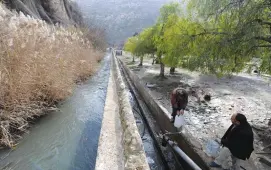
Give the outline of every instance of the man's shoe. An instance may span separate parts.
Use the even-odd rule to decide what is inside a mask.
[[[219,165],[213,161],[209,164],[210,167],[219,168],[222,166],[220,165]]]

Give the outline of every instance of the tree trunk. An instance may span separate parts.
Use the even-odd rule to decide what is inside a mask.
[[[175,67],[171,67],[170,70],[170,74],[174,74],[175,72]]]
[[[155,57],[153,53],[152,55],[151,55],[153,59],[152,64],[152,66],[155,62]]]
[[[237,70],[237,57],[235,55],[234,60],[234,69],[233,67],[232,71],[234,74]]]
[[[156,64],[160,64],[160,62],[161,64],[160,59],[156,58],[155,63]]]
[[[140,62],[138,66],[142,66],[143,64],[143,56],[140,57]]]
[[[164,63],[160,61],[160,75],[158,75],[162,78],[166,77],[164,75]]]
[[[133,57],[132,62],[135,62],[135,58],[133,54]]]
[[[271,56],[269,56],[269,70],[271,70]],[[270,30],[271,32],[271,28],[270,26]],[[260,69],[259,68],[259,70],[260,70]]]
[[[159,61],[160,65],[160,76],[159,74],[160,78],[164,78],[165,77],[164,74],[164,67],[165,67],[163,62],[162,61],[162,55],[160,54],[158,54],[157,59]]]

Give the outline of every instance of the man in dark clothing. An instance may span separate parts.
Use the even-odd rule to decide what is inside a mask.
[[[171,94],[171,98],[172,112],[171,116],[172,116],[171,122],[172,121],[173,123],[177,114],[179,115],[179,114],[183,115],[188,102],[188,93],[182,88],[177,88],[173,90]]]
[[[245,160],[249,159],[251,154],[254,150],[253,145],[253,132],[251,127],[247,121],[246,117],[242,114],[238,113],[239,114],[234,114],[231,118],[232,124],[221,139],[221,143],[223,147],[220,152],[218,157],[209,165],[212,167],[221,167],[224,169],[229,169],[231,165],[231,162],[233,162],[235,169],[235,170],[239,170],[241,168],[238,164],[238,159]]]

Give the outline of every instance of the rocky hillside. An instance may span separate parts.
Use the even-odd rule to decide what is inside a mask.
[[[52,24],[58,23],[66,25],[79,25],[83,24],[82,16],[80,12],[76,3],[76,2],[69,0],[3,0],[6,5],[6,6],[17,11],[21,11],[22,12],[26,15],[28,15],[32,16],[37,19],[42,19]]]

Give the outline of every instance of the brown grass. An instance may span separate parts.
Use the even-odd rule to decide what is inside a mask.
[[[103,53],[93,48],[91,42],[84,38],[84,34],[79,29],[73,28],[64,28],[60,26],[51,26],[42,21],[27,17],[22,14],[11,13],[0,4],[0,145],[12,147],[20,137],[19,135],[29,127],[29,121],[44,114],[49,110],[55,107],[55,103],[68,97],[72,92],[76,81],[85,79],[94,73],[97,65],[97,61],[101,60]]]

